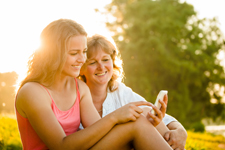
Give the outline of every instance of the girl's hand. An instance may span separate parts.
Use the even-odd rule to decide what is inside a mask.
[[[143,111],[142,109],[137,106],[139,106],[143,105],[152,106],[152,104],[148,102],[144,101],[141,101],[137,102],[132,102],[123,106],[120,108],[114,111],[112,114],[115,118],[117,120],[117,124],[125,123],[131,121],[136,121],[140,116]]]
[[[154,109],[156,113],[156,115],[153,115],[150,110],[146,116],[147,119],[155,126],[156,126],[161,122],[165,115],[167,106],[168,99],[167,95],[165,95],[163,101],[161,100],[159,100],[160,105],[161,103],[161,107],[159,110],[155,105],[151,104],[153,110]]]

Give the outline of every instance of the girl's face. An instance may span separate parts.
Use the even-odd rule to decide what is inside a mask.
[[[82,35],[78,35],[78,36],[71,37],[68,43],[67,56],[65,64],[63,69],[62,74],[73,77],[77,77],[80,73],[81,66],[85,63],[86,59],[87,47],[87,40],[86,36]]]
[[[113,62],[111,57],[110,54],[109,54],[105,52],[100,48],[101,49],[98,49],[94,52],[93,52],[92,56],[88,59],[84,65],[81,70],[81,75],[83,75],[86,77],[86,81],[87,85],[93,84],[96,85],[107,85],[111,78],[112,78],[113,72]]]

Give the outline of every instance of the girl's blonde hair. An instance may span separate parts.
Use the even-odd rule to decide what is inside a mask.
[[[118,87],[116,80],[117,81],[121,81],[123,77],[123,73],[122,62],[121,58],[120,58],[118,49],[108,40],[103,36],[99,35],[96,34],[91,37],[88,37],[87,40],[87,45],[88,49],[87,54],[87,59],[88,59],[100,49],[107,53],[111,56],[113,63],[113,73],[112,77],[109,82],[108,85],[108,87],[111,92],[115,91]],[[86,82],[86,79],[84,75],[80,75],[79,78],[85,82]]]
[[[60,19],[50,23],[47,27],[45,27],[41,34],[41,45],[31,56],[29,61],[28,62],[28,69],[26,78],[21,82],[20,87],[21,88],[25,83],[30,82],[37,82],[47,87],[51,85],[52,85],[53,82],[57,73],[61,73],[66,60],[66,57],[68,42],[72,36],[82,35],[87,36],[87,34],[83,27],[81,25],[74,21],[69,19]]]

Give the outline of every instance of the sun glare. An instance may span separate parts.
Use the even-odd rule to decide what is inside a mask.
[[[51,22],[58,19],[62,18],[66,18],[74,20],[84,26],[89,36],[97,33],[107,37],[111,36],[108,30],[106,29],[104,21],[106,19],[100,13],[96,13],[95,10],[96,8],[102,10],[106,4],[110,3],[112,0],[104,0],[92,1],[88,0],[80,1],[68,1],[66,2],[54,1],[54,8],[51,1],[45,1],[41,0],[37,2],[34,2],[22,0],[20,1],[15,1],[15,4],[12,6],[10,2],[6,1],[0,1],[0,14],[3,21],[1,24],[0,33],[0,40],[4,41],[0,43],[0,73],[9,72],[15,71],[19,76],[18,83],[25,77],[27,69],[27,65],[28,59],[33,52],[39,47],[40,43],[40,35],[42,30]],[[51,11],[49,11],[50,5],[51,7]],[[7,8],[11,8],[10,10]]]
[[[37,49],[40,44],[40,39],[39,41],[40,34],[43,28],[51,22],[61,18],[65,18],[72,19],[83,25],[87,32],[89,36],[96,34],[100,34],[108,38],[111,42],[115,44],[112,38],[111,39],[112,34],[108,30],[105,25],[106,17],[99,12],[94,11],[97,10],[104,11],[104,7],[112,1],[110,0],[102,0],[94,1],[90,0],[74,1],[71,0],[67,1],[46,1],[42,0],[36,1],[30,1],[22,0],[18,1],[14,1],[14,5],[12,5],[10,1],[0,1],[0,15],[2,22],[1,21],[0,36],[0,73],[16,71],[19,76],[19,81],[25,76],[27,68],[27,62],[30,55]],[[194,0],[184,0],[182,1],[192,2]],[[225,61],[223,61],[223,65],[225,65]],[[121,40],[124,37],[120,37]]]

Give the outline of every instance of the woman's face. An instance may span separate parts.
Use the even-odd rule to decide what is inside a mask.
[[[109,54],[105,52],[100,48],[101,49],[98,49],[94,52],[93,52],[91,57],[88,59],[84,65],[81,70],[81,75],[83,75],[86,77],[86,81],[87,85],[93,84],[96,85],[107,85],[111,78],[112,78],[113,72],[113,62],[111,57],[110,54]]]
[[[80,73],[81,66],[85,63],[86,59],[87,45],[87,40],[86,36],[82,35],[78,35],[78,36],[71,37],[68,43],[67,54],[67,56],[65,64],[63,69],[62,74],[73,77],[77,77]]]

